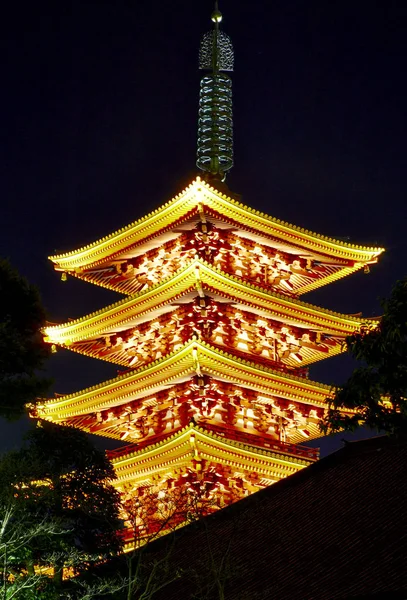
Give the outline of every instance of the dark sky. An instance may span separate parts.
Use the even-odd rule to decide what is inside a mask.
[[[211,0],[159,0],[149,2],[72,0],[67,2],[12,3],[2,15],[2,59],[0,194],[2,205],[0,251],[40,289],[52,321],[78,317],[119,299],[115,294],[75,279],[63,284],[46,259],[49,254],[78,248],[131,222],[168,200],[194,177],[199,76],[197,61],[200,36],[210,28]],[[241,194],[246,204],[301,227],[356,243],[383,246],[388,250],[370,275],[357,274],[305,296],[307,301],[346,313],[380,314],[378,297],[388,295],[394,281],[406,275],[406,120],[407,4],[404,0],[368,1],[285,0],[261,1],[220,0],[224,29],[234,41],[236,65],[234,75],[235,165],[227,180],[230,190]],[[51,361],[50,369],[58,393],[69,393],[116,375],[116,367],[61,350]],[[353,366],[345,356],[313,366],[310,378],[328,383],[343,383]],[[17,445],[25,423],[0,427],[0,448]]]

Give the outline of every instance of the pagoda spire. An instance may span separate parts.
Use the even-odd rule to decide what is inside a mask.
[[[201,70],[210,71],[202,77],[200,87],[197,156],[197,167],[222,181],[233,165],[233,128],[232,105],[232,81],[225,71],[233,71],[234,55],[231,40],[219,27],[222,19],[217,0],[211,18],[213,25],[213,29],[204,35],[201,42],[199,56],[199,66]]]

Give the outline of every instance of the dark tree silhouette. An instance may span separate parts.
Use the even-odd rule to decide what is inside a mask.
[[[21,461],[14,452],[1,456],[0,463],[0,479],[2,483],[0,487],[0,573],[1,577],[0,596],[1,600],[39,600],[52,598],[53,585],[49,577],[35,569],[33,558],[32,545],[36,540],[57,536],[63,533],[58,521],[46,515],[37,502],[38,494],[40,489],[37,481],[29,481],[26,476],[26,464]]]
[[[70,568],[74,574],[83,574],[91,566],[120,552],[122,545],[118,531],[121,526],[119,495],[110,483],[114,476],[113,468],[104,453],[95,449],[86,435],[81,431],[45,422],[27,434],[27,442],[23,450],[7,454],[0,463],[0,475],[7,475],[8,481],[3,480],[1,484],[15,489],[14,517],[17,521],[23,516],[27,521],[36,519],[38,523],[53,524],[59,529],[51,535],[40,531],[27,540],[21,567],[23,573],[29,573],[31,566],[50,568],[53,575],[52,586],[57,597],[62,585],[63,569]],[[14,472],[9,467],[10,461],[15,465]]]
[[[356,368],[344,386],[335,390],[335,396],[329,403],[329,410],[320,428],[326,433],[338,431],[342,429],[353,430],[362,425],[393,434],[401,435],[407,433],[407,278],[396,283],[389,298],[382,301],[383,315],[377,326],[367,327],[347,338],[346,342],[348,351],[354,358],[361,362],[361,366]],[[353,409],[355,414],[347,416],[340,413],[340,409]]]
[[[10,420],[18,419],[24,414],[25,404],[32,402],[39,396],[45,395],[50,385],[50,381],[38,374],[49,354],[49,348],[43,341],[40,328],[45,325],[45,312],[42,306],[39,294],[36,288],[28,283],[6,260],[0,258],[0,416]]]

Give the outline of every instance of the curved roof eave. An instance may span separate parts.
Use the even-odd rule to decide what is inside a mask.
[[[329,386],[303,378],[285,374],[240,358],[219,350],[204,342],[195,340],[189,342],[173,353],[152,363],[103,383],[63,397],[49,400],[37,405],[33,413],[37,417],[53,421],[63,421],[72,417],[96,412],[123,405],[152,393],[164,386],[173,384],[183,378],[188,378],[199,372],[266,394],[278,396],[294,402],[300,402],[317,407],[325,407],[327,398],[333,394]]]
[[[244,282],[215,268],[199,259],[195,259],[186,267],[154,286],[83,317],[60,325],[49,326],[43,329],[49,343],[67,345],[103,334],[116,324],[122,325],[177,300],[200,285],[204,291],[214,291],[229,301],[247,306],[248,309],[269,312],[275,316],[291,320],[309,327],[316,327],[333,334],[350,334],[364,323],[370,323],[372,320],[339,313],[273,292],[263,289],[259,286]]]
[[[335,257],[350,260],[364,264],[374,262],[385,249],[355,245],[309,231],[276,219],[240,203],[231,197],[218,191],[198,176],[189,186],[167,203],[147,215],[123,228],[88,245],[67,253],[54,255],[49,257],[58,270],[74,271],[87,268],[132,245],[164,229],[169,230],[172,224],[193,211],[198,214],[204,212],[206,207],[224,215],[226,220],[230,219],[249,228],[257,230],[260,234],[291,243],[299,247]]]

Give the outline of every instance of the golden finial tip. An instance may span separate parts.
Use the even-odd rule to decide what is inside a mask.
[[[222,20],[222,13],[217,9],[215,9],[211,16],[211,20],[215,23],[220,23]]]

